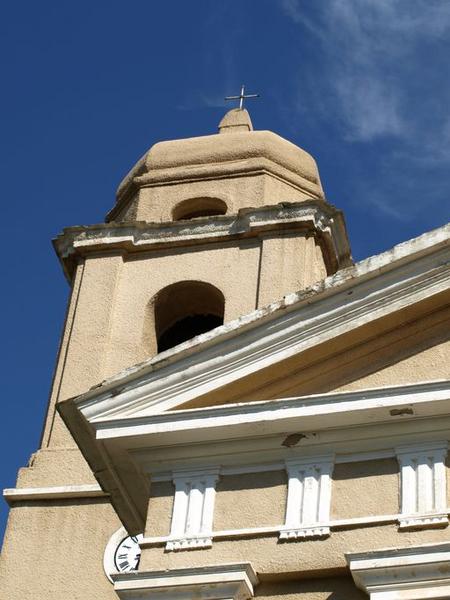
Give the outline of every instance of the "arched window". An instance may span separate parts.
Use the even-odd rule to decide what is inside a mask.
[[[166,287],[157,294],[154,305],[154,313],[158,352],[161,352],[223,324],[224,312],[224,296],[220,290],[209,284],[197,281],[182,281]]]
[[[172,217],[174,221],[181,220],[193,219],[193,218],[226,214],[227,210],[227,206],[225,202],[220,199],[211,197],[202,197],[198,198],[193,198],[185,200],[176,205],[172,213]]]

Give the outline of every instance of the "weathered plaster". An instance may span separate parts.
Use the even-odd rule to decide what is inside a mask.
[[[331,519],[345,519],[372,515],[395,514],[399,512],[399,469],[397,460],[393,458],[340,464],[335,465],[333,473],[331,515]]]
[[[149,504],[145,534],[147,536],[161,536],[168,535],[170,531],[171,520],[175,487],[172,481],[151,483]]]
[[[51,600],[93,598],[100,600],[113,600],[117,598],[110,583],[104,574],[102,561],[104,549],[110,536],[120,525],[114,512],[106,500],[88,500],[78,499],[74,501],[53,501],[20,503],[11,509],[0,564],[0,584],[2,598],[10,600]]]
[[[272,471],[267,473],[251,473],[221,477],[216,487],[216,495],[214,519],[214,530],[222,530],[259,527],[267,525],[278,525],[284,521],[287,491],[287,476],[285,471]]]

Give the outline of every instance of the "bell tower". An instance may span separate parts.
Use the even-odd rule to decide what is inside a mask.
[[[100,261],[102,274],[114,289],[108,321],[109,340],[101,351],[103,369],[102,376],[106,377],[201,333],[260,308],[290,292],[306,288],[351,262],[343,215],[325,201],[316,162],[308,153],[271,131],[254,131],[247,109],[232,109],[220,121],[218,134],[157,143],[137,162],[118,187],[116,204],[106,217],[106,225],[67,229],[54,243],[71,281],[80,262]]]
[[[39,580],[50,582],[44,596],[48,599],[92,597],[103,599],[116,597],[102,570],[103,551],[111,533],[121,525],[106,495],[99,486],[72,437],[55,409],[58,403],[78,395],[138,363],[165,352],[169,362],[179,343],[194,349],[203,338],[194,337],[252,313],[290,293],[307,288],[352,262],[342,213],[325,200],[316,163],[306,151],[270,131],[255,131],[246,109],[233,109],[224,116],[215,135],[155,143],[142,157],[119,185],[116,201],[105,223],[67,228],[53,242],[72,290],[60,347],[42,445],[27,467],[20,470],[16,488],[6,495],[12,507],[2,556],[5,598],[25,600],[43,596],[33,572],[39,572]],[[31,572],[22,559],[26,547],[27,563],[35,566]]]

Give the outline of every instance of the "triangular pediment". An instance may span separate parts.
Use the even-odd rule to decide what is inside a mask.
[[[296,388],[288,382],[299,379],[311,365],[316,365],[316,379],[296,391],[302,394],[326,392],[336,388],[343,382],[326,383],[326,376],[320,377],[320,368],[325,374],[327,361],[338,364],[345,352],[357,354],[359,348],[387,339],[391,332],[405,324],[416,322],[426,315],[442,310],[449,303],[450,272],[446,263],[448,259],[448,227],[444,227],[342,271],[305,291],[287,296],[280,301],[201,336],[122,373],[84,395],[72,400],[88,421],[140,418],[179,408],[194,408],[240,402],[258,401],[288,395]]]

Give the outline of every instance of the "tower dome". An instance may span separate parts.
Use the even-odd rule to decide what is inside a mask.
[[[217,134],[177,140],[159,142],[152,146],[129,172],[118,187],[116,205],[108,215],[107,220],[125,221],[138,220],[158,222],[174,220],[180,203],[188,200],[210,206],[212,200],[217,200],[225,206],[219,213],[236,214],[240,208],[258,207],[274,204],[274,197],[279,202],[296,202],[324,197],[316,162],[311,155],[291,142],[270,131],[254,131],[247,109],[232,109],[221,119]]]

